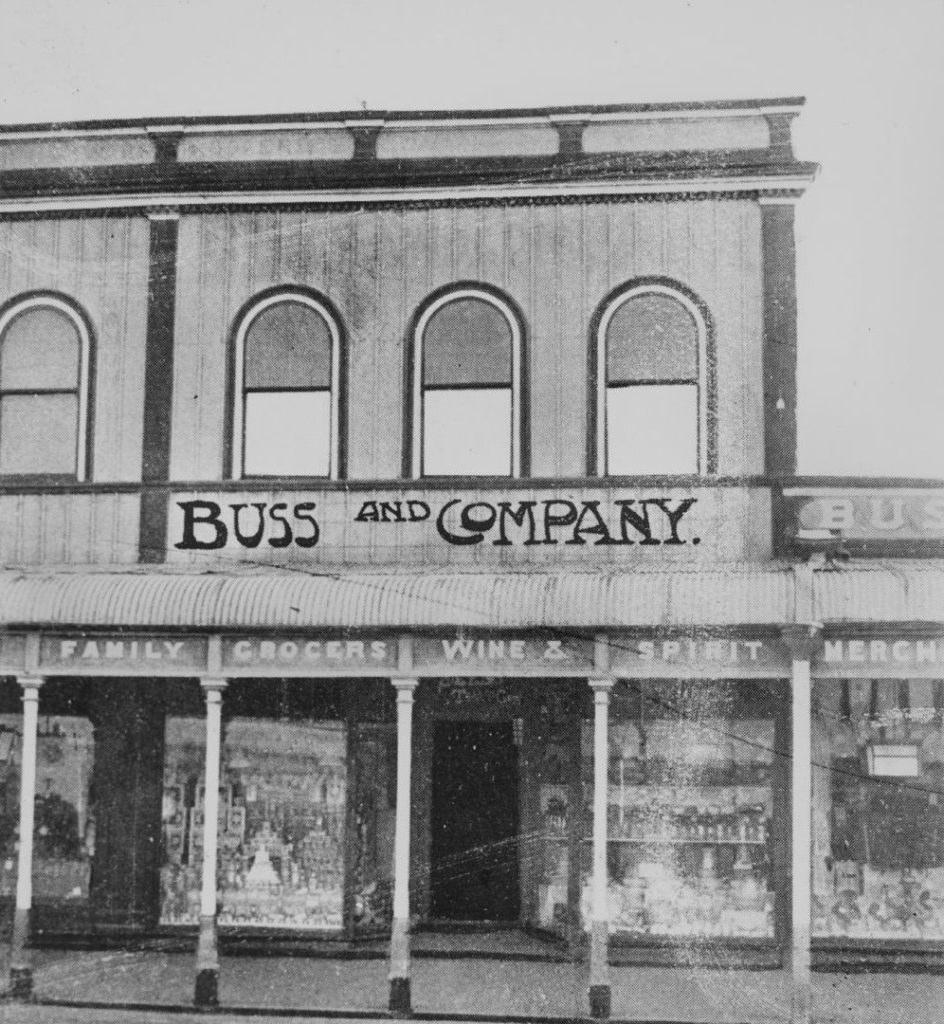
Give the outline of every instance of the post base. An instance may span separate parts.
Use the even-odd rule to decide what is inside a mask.
[[[216,966],[212,968],[202,968],[197,971],[195,986],[194,1005],[202,1009],[213,1009],[219,1006],[218,990],[219,982],[219,970]]]
[[[10,970],[10,984],[8,992],[8,997],[15,1000],[24,1001],[30,1000],[33,995],[33,975],[32,968],[28,966],[13,966]]]
[[[394,977],[390,979],[389,1002],[388,1007],[390,1012],[398,1016],[408,1016],[412,1014],[411,1001],[411,986],[409,977]]]
[[[607,1020],[611,1014],[611,987],[607,984],[597,984],[589,986],[589,1001],[590,1017],[599,1020]]]

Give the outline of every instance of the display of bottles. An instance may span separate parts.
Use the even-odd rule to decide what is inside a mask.
[[[677,808],[667,811],[663,808],[647,807],[622,808],[615,803],[608,806],[608,831],[611,839],[639,842],[653,842],[762,845],[768,841],[768,815],[765,807],[761,805],[740,808],[733,812],[712,808],[708,810],[700,810],[694,807]]]

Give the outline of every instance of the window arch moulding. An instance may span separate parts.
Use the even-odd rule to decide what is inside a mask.
[[[90,319],[81,307],[66,295],[44,291],[18,295],[0,309],[0,477],[52,477],[84,482],[91,478],[92,466],[91,450],[93,405],[92,382],[94,374],[94,338]]]
[[[282,477],[343,478],[344,463],[344,368],[342,323],[327,299],[311,291],[294,288],[280,288],[254,297],[237,317],[232,346],[230,421],[227,437],[226,470],[231,479]]]
[[[528,474],[527,382],[523,318],[509,298],[495,288],[477,283],[456,283],[434,294],[419,308],[411,332],[411,356],[407,389],[409,407],[405,445],[408,458],[404,475],[415,479],[426,476],[521,477]]]
[[[717,473],[715,356],[712,323],[706,305],[680,283],[661,279],[638,279],[616,288],[600,305],[592,323],[589,358],[588,470],[595,476],[632,476],[709,475]],[[616,449],[616,435],[629,440],[628,446]]]

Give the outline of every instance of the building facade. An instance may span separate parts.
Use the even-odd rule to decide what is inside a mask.
[[[944,490],[938,482],[796,477],[796,332],[793,207],[817,169],[793,157],[790,127],[803,101],[791,100],[458,113],[381,113],[29,126],[0,131],[0,854],[0,896],[12,909],[12,990],[31,991],[30,947],[179,937],[196,945],[195,1002],[216,1004],[221,944],[237,940],[276,952],[390,939],[390,1009],[410,1010],[410,938],[423,929],[512,928],[590,962],[588,1010],[608,1015],[610,962],[673,964],[696,947],[743,967],[790,966],[797,1020],[808,1018],[810,966],[939,966],[944,945],[944,562]]]

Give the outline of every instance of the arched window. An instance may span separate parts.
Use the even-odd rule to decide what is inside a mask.
[[[412,470],[414,476],[519,476],[523,473],[522,402],[522,328],[510,305],[491,291],[471,286],[452,289],[429,303],[420,316],[416,325],[413,371],[413,407]]]
[[[599,475],[702,474],[709,472],[708,337],[706,321],[698,305],[684,293],[667,285],[647,283],[630,286],[611,299],[603,309],[596,335],[596,470]]]
[[[305,476],[337,478],[340,474],[340,331],[337,321],[325,304],[304,292],[280,292],[256,302],[240,320],[235,340],[234,406],[231,474],[235,477]]]
[[[50,295],[34,295],[11,304],[0,316],[0,475],[48,474],[86,480],[88,471],[88,431],[91,340],[87,323],[75,307],[66,300]]]

